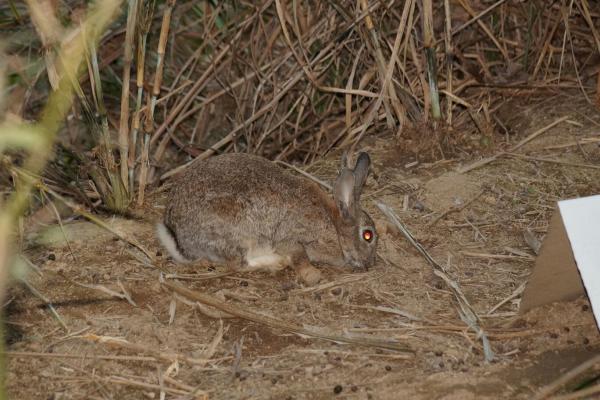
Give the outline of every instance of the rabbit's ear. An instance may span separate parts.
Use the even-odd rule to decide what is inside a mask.
[[[339,174],[335,182],[333,190],[333,197],[343,219],[349,221],[354,220],[357,215],[357,198],[355,195],[355,177],[352,171],[346,168],[345,168]]]
[[[357,201],[362,191],[362,188],[365,183],[367,179],[368,174],[370,165],[370,158],[367,152],[361,152],[358,156],[355,168],[354,169],[354,174],[355,180],[354,185],[355,195],[357,195]]]

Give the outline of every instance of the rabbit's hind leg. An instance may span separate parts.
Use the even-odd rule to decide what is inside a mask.
[[[276,248],[277,253],[284,254],[290,261],[288,265],[291,265],[295,270],[299,277],[306,285],[311,286],[316,285],[321,279],[321,272],[311,264],[304,248],[300,243],[287,243],[281,244]]]

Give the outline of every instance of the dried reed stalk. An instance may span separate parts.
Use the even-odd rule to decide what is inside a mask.
[[[360,0],[360,4],[365,15],[365,19],[364,19],[367,30],[372,40],[372,44],[375,54],[375,60],[376,58],[382,88],[387,86],[388,90],[382,90],[381,96],[385,110],[386,119],[388,128],[392,128],[395,124],[390,109],[390,105],[387,96],[389,92],[389,96],[397,102],[397,96],[395,95],[395,91],[392,86],[385,84],[386,80],[386,74],[385,61],[380,42],[379,36],[376,30],[372,19],[369,14],[369,10],[367,0]]]
[[[453,66],[454,58],[452,44],[452,15],[450,5],[450,0],[444,0],[445,22],[445,32],[444,30],[446,69],[446,91],[451,94],[453,91]],[[453,105],[452,96],[447,96],[446,113],[446,122],[450,127],[452,124],[452,119]]]
[[[88,51],[90,59],[88,64],[90,79],[95,107],[101,123],[99,129],[102,143],[99,155],[102,162],[102,167],[108,178],[108,184],[103,184],[104,178],[101,171],[92,171],[95,181],[101,189],[101,194],[107,206],[111,209],[118,212],[124,212],[127,208],[129,204],[129,197],[126,187],[127,180],[123,181],[120,174],[118,165],[113,153],[113,141],[110,132],[107,113],[104,98],[102,83],[96,48],[95,43],[90,43]]]
[[[413,353],[407,346],[391,341],[381,339],[361,338],[356,338],[334,335],[304,328],[295,324],[249,311],[222,301],[212,296],[185,288],[179,284],[163,281],[163,285],[181,295],[215,308],[228,314],[264,325],[274,329],[278,329],[300,335],[324,340],[361,346],[385,348],[405,353],[407,357],[411,357]]]
[[[194,365],[205,365],[211,362],[211,359],[189,357],[183,354],[175,353],[167,353],[145,345],[133,343],[123,339],[107,336],[100,336],[93,334],[88,334],[81,336],[82,339],[105,345],[108,347],[120,348],[144,354],[148,354],[155,358],[171,362],[175,361],[179,361]]]
[[[131,42],[131,27],[135,13],[130,12],[124,34],[127,45],[122,64],[112,63],[113,55],[97,61],[100,73],[106,65],[123,76],[118,150],[122,157],[127,120],[132,120],[128,136],[126,193],[132,194],[139,183],[138,203],[158,172],[167,178],[192,158],[204,158],[219,152],[246,151],[289,162],[308,163],[337,147],[354,146],[367,135],[392,126],[400,143],[412,129],[405,129],[442,116],[455,134],[445,136],[447,141],[461,146],[461,137],[472,133],[489,135],[495,126],[505,126],[497,112],[504,100],[491,92],[510,88],[534,91],[552,87],[577,87],[592,101],[589,77],[594,76],[590,63],[600,46],[599,29],[592,23],[599,10],[595,2],[576,0],[541,8],[535,1],[521,4],[500,0],[487,5],[462,0],[386,2],[335,0],[310,3],[266,0],[251,4],[244,2],[207,3],[195,13],[182,12],[171,57],[165,58],[165,21],[172,17],[168,2],[163,10],[162,38],[150,36],[152,0],[130,0],[138,3],[136,47]],[[133,48],[137,47],[136,110],[130,117],[125,94]],[[144,100],[144,75],[147,40],[159,58],[149,96]],[[419,153],[445,146],[425,136],[413,142]],[[93,178],[100,190],[112,195],[112,178]],[[167,90],[163,98],[155,80],[165,81]],[[116,159],[120,180],[124,182],[124,167]],[[145,116],[152,128],[139,133]],[[224,119],[215,130],[212,115]],[[396,31],[396,39],[391,44],[390,27]],[[167,154],[176,165],[165,164]],[[111,107],[112,97],[107,94],[107,107]],[[437,51],[442,44],[445,52]]]
[[[128,166],[129,154],[129,115],[130,109],[129,104],[131,64],[133,58],[134,38],[138,9],[138,0],[128,0],[128,9],[123,60],[123,74],[121,98],[119,134],[119,144],[120,162],[121,180],[124,184],[129,182],[129,170]],[[127,191],[131,193],[133,188],[126,185]],[[132,147],[135,144],[131,143]]]
[[[429,96],[431,103],[431,108],[432,116],[437,122],[441,117],[441,113],[438,88],[437,79],[437,64],[433,25],[433,8],[431,0],[422,0],[422,15],[424,39],[424,44],[427,66],[427,71],[429,86]]]
[[[136,107],[132,123],[129,151],[128,166],[128,172],[130,192],[133,193],[135,185],[135,170],[139,131],[142,114],[143,91],[144,87],[146,51],[148,34],[151,26],[156,0],[146,0],[138,2],[139,10],[137,43],[136,62],[136,84],[137,88],[136,103]]]
[[[177,0],[169,0],[163,16],[157,52],[157,63],[154,78],[152,96],[148,96],[147,109],[143,126],[144,132],[144,138],[140,171],[137,204],[140,205],[144,203],[145,188],[147,184],[149,169],[150,171],[149,161],[150,141],[154,128],[154,115],[157,97],[160,93],[163,71],[164,67],[166,47],[170,28],[172,12]]]
[[[491,362],[495,356],[490,344],[487,334],[481,326],[481,320],[456,282],[450,278],[442,266],[438,264],[412,235],[400,220],[394,211],[388,206],[381,202],[376,202],[377,206],[384,214],[393,225],[394,225],[425,259],[431,266],[434,274],[442,279],[451,290],[459,307],[459,316],[476,334],[482,342],[484,353],[485,362]]]

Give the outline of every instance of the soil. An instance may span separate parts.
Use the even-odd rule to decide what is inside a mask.
[[[379,262],[366,273],[323,268],[324,281],[313,288],[304,288],[293,272],[224,274],[219,266],[174,265],[154,237],[154,224],[164,208],[164,191],[157,190],[137,219],[108,218],[111,226],[123,236],[141,243],[155,258],[149,265],[139,250],[88,222],[63,220],[63,228],[38,226],[25,245],[25,254],[41,271],[27,275],[28,282],[49,300],[60,317],[58,321],[45,302],[22,285],[14,284],[7,305],[8,385],[11,399],[151,399],[168,398],[253,399],[499,399],[529,399],[543,387],[600,351],[600,338],[587,298],[540,307],[525,314],[519,314],[520,294],[496,308],[525,282],[534,265],[535,255],[522,236],[527,228],[542,241],[557,200],[600,193],[600,149],[597,143],[576,145],[581,138],[600,138],[600,113],[587,104],[565,94],[553,105],[507,104],[513,134],[496,140],[497,151],[522,139],[566,114],[572,117],[521,148],[518,153],[585,165],[577,166],[505,157],[462,175],[456,169],[475,160],[475,155],[417,164],[405,162],[391,136],[371,137],[365,145],[374,163],[362,203],[376,221],[380,233]],[[347,336],[394,339],[414,350],[413,356],[384,349],[336,343],[283,332],[241,318],[220,318],[161,286],[161,279],[175,281],[196,291],[216,296],[239,308]],[[480,317],[496,357],[486,364],[481,341],[462,321],[452,291],[432,273],[429,263],[391,226],[375,206],[374,200],[381,200],[394,209],[408,228],[460,287]],[[306,171],[331,183],[339,162],[333,155],[317,162]],[[581,377],[564,391],[582,384]],[[126,292],[131,300],[114,296]],[[207,396],[189,394],[197,389]]]

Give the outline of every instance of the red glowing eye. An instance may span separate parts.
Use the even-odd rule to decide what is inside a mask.
[[[363,231],[362,236],[365,241],[370,242],[373,238],[373,233],[372,231],[367,229]]]

